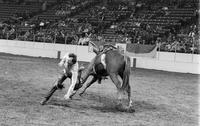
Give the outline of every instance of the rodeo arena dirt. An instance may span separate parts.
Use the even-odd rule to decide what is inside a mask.
[[[200,99],[199,95],[200,87],[200,41],[199,37],[200,33],[199,16],[200,12],[199,5],[199,0],[0,0],[0,126],[200,126]],[[87,82],[95,78],[97,82],[92,85],[81,95]],[[60,65],[61,58],[67,53],[65,64]],[[47,102],[47,97],[54,88],[56,90]],[[80,87],[72,98],[71,97],[78,83]],[[68,77],[61,85],[60,83],[67,75],[73,79],[71,81]],[[68,53],[77,53],[72,59]],[[67,91],[71,89],[71,94],[66,96]],[[91,71],[93,75],[86,79]],[[80,74],[81,65],[84,72]],[[63,67],[65,67],[65,72],[63,75]],[[116,79],[118,76],[123,79]],[[93,65],[87,65],[93,63]]]
[[[67,101],[63,100],[63,97],[70,84],[68,80],[64,82],[65,84],[65,89],[57,91],[46,105],[42,106],[40,102],[60,73],[61,69],[57,65],[59,61],[57,59],[41,58],[35,58],[0,53],[0,125],[3,126],[66,126],[132,126],[198,126],[198,90],[199,76],[192,74],[185,74],[152,70],[138,69],[132,70],[130,77],[130,83],[132,90],[132,99],[135,112],[131,113],[118,111],[115,107],[117,99],[115,87],[109,79],[104,81],[100,84],[96,83],[89,88],[83,96],[75,95],[72,100]]]

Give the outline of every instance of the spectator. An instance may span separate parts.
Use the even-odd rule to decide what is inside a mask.
[[[42,5],[42,11],[46,11],[47,7],[47,0],[45,0]]]

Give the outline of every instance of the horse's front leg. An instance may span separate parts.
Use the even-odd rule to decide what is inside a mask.
[[[81,93],[79,93],[80,96],[85,92],[87,88],[91,86],[94,82],[96,82],[98,78],[95,76],[93,76],[92,80],[86,84],[86,85]]]

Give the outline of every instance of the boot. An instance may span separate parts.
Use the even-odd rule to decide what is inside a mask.
[[[48,92],[44,99],[40,102],[41,105],[45,105],[46,103],[50,98],[53,94],[58,88],[59,87],[55,86],[49,91],[51,92]]]

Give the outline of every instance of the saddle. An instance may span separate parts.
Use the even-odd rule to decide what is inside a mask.
[[[111,45],[103,45],[103,49],[101,51],[100,49],[100,54],[104,53],[104,54],[109,51],[112,50],[116,50],[117,48]]]

